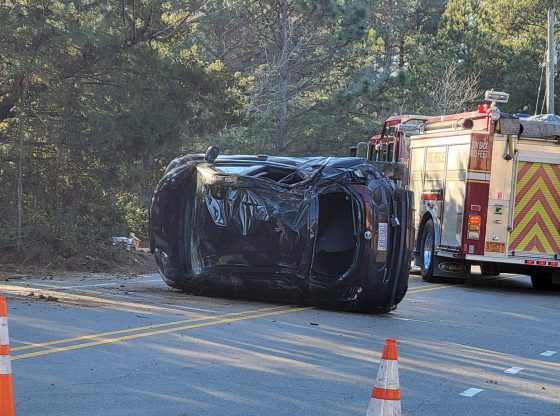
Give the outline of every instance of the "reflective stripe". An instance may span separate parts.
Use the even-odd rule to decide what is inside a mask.
[[[0,317],[0,345],[9,345],[8,325],[7,318],[5,317]]]
[[[372,398],[370,401],[366,415],[367,416],[402,416],[401,409],[400,400],[383,400]]]
[[[12,374],[10,357],[5,355],[4,356],[0,356],[0,375],[10,375]]]
[[[554,164],[519,161],[517,171],[513,228],[509,238],[510,244],[508,251],[531,252],[554,255],[560,251],[560,214],[557,209],[560,202],[560,164]]]
[[[382,360],[379,368],[377,377],[376,382],[374,386],[379,388],[386,389],[390,389],[394,390],[399,389],[399,380],[398,365],[396,360],[390,360],[388,361]]]
[[[0,345],[0,355],[10,355],[10,349],[9,345]]]
[[[487,173],[474,172],[470,171],[467,174],[467,180],[486,181],[490,181],[491,175]]]

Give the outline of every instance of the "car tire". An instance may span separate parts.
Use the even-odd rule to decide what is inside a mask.
[[[425,224],[422,230],[422,233],[420,241],[420,273],[424,282],[435,282],[436,280],[433,275],[434,253],[435,237],[433,220],[429,219]]]
[[[188,221],[192,221],[193,211],[193,207],[189,200],[189,196],[194,194],[196,186],[196,177],[192,172],[186,176],[180,188],[183,193],[178,205],[177,210],[174,214],[178,219],[176,224],[177,232],[174,239],[170,240],[169,259],[172,267],[164,267],[156,256],[156,262],[165,283],[171,287],[189,293],[200,291],[197,288],[193,289],[193,285],[191,281],[192,273],[192,265],[191,252],[188,246],[186,231],[187,226],[193,227]]]

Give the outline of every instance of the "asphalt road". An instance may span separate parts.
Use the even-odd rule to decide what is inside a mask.
[[[513,275],[459,285],[425,284],[412,274],[409,291],[396,311],[386,315],[365,315],[262,302],[192,296],[170,289],[155,275],[125,278],[107,276],[11,280],[0,283],[0,292],[8,298],[13,374],[17,416],[106,415],[245,415],[365,415],[386,337],[397,339],[403,415],[418,416],[451,415],[560,415],[560,293],[534,292],[527,277]]]

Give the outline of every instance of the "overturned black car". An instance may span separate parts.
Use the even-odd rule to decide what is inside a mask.
[[[218,156],[218,148],[212,147],[204,154],[189,155],[174,159],[154,192],[150,217],[150,246],[163,279],[169,286],[193,293],[225,292],[235,296],[261,297],[268,299],[310,301],[316,304],[366,312],[387,312],[395,308],[407,290],[413,243],[411,193],[398,187],[390,177],[398,171],[395,165],[352,157],[340,158],[326,157]]]

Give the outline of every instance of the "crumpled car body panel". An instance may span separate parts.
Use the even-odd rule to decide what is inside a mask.
[[[318,304],[359,311],[386,312],[395,308],[406,292],[413,244],[411,193],[399,188],[383,173],[392,171],[394,166],[358,158],[296,158],[261,156],[221,156],[210,164],[200,155],[188,155],[173,161],[154,192],[150,217],[150,246],[163,279],[170,286],[194,293],[224,292],[231,295],[267,299],[310,301]]]

